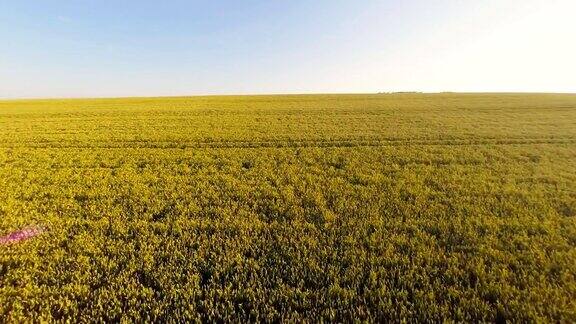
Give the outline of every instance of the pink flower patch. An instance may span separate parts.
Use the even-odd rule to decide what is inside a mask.
[[[36,226],[32,227],[28,227],[18,231],[13,232],[7,235],[0,237],[0,245],[6,245],[23,241],[34,237],[44,232],[43,228]]]

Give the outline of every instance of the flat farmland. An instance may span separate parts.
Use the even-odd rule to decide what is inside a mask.
[[[238,96],[0,101],[0,237],[27,228],[36,229],[39,235],[20,242],[0,245],[0,317],[3,321],[48,320],[97,321],[316,321],[505,321],[576,322],[576,94],[419,94]]]

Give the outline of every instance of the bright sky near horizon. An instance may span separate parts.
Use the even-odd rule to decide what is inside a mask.
[[[233,1],[229,0],[51,0],[0,0],[0,98],[145,96],[221,94],[370,92],[399,91],[576,92],[576,0],[485,0],[471,1],[449,0],[313,0],[270,1],[258,0]]]

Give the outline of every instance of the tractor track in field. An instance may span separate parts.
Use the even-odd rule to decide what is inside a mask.
[[[414,146],[454,146],[497,145],[523,145],[546,144],[576,144],[576,137],[543,137],[541,138],[488,138],[466,139],[372,139],[368,140],[360,139],[351,139],[333,140],[329,139],[319,140],[262,140],[258,141],[242,140],[207,141],[117,141],[67,142],[26,142],[9,144],[9,143],[0,144],[0,148],[36,148],[40,149],[45,148],[96,149],[135,149],[139,148],[160,149],[175,149],[204,148],[226,149],[247,148],[302,148],[359,147]]]

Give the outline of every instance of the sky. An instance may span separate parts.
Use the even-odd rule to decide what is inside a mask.
[[[403,91],[508,92],[576,92],[576,0],[379,0],[187,0],[50,0],[0,0],[0,98],[157,96],[283,93],[365,93]]]

